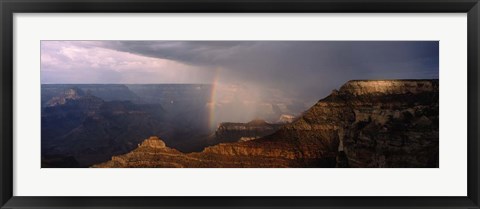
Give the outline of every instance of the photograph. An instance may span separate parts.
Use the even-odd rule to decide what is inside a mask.
[[[480,107],[480,0],[422,0],[404,1],[392,0],[292,1],[276,0],[230,1],[192,0],[179,1],[161,0],[91,0],[87,1],[41,0],[0,0],[1,22],[0,66],[1,100],[0,208],[61,208],[94,209],[181,208],[185,209],[214,208],[238,209],[281,208],[351,209],[382,208],[390,209],[447,208],[480,209],[479,127]]]
[[[41,124],[41,168],[290,168],[439,168],[439,41],[388,41],[256,40],[200,40],[196,41],[144,40],[41,40],[40,45],[40,77],[41,105]]]

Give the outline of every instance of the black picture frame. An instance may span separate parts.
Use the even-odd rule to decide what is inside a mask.
[[[479,69],[480,48],[479,35],[480,5],[478,0],[338,0],[232,0],[228,1],[214,0],[89,0],[82,1],[76,0],[69,1],[47,0],[0,0],[1,20],[1,52],[0,61],[1,65],[0,106],[1,123],[0,130],[1,137],[0,150],[0,202],[1,208],[163,208],[375,208],[479,208],[479,130],[478,126],[479,110]],[[13,13],[85,13],[152,13],[156,12],[169,13],[205,12],[220,13],[255,13],[259,12],[274,13],[286,12],[299,13],[338,13],[342,12],[369,13],[413,13],[417,12],[434,13],[468,13],[468,195],[464,197],[351,197],[29,197],[13,196],[13,153],[12,148],[13,138],[13,95]]]

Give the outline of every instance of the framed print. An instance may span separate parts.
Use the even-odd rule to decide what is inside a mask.
[[[362,208],[369,207],[404,208],[479,208],[478,157],[479,5],[477,0],[457,1],[299,1],[115,1],[2,1],[1,72],[1,208],[203,208],[208,207],[231,208],[333,208]]]

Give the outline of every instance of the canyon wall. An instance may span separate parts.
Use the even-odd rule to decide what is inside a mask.
[[[185,154],[166,147],[140,146],[128,154],[115,156],[110,161],[92,166],[95,167],[280,167],[395,167],[399,168],[414,167],[438,167],[439,123],[439,85],[438,80],[354,80],[346,83],[339,90],[335,90],[328,96],[318,102],[293,122],[283,126],[272,134],[253,140],[220,144],[206,148],[201,152]],[[144,141],[148,144],[152,141],[162,141],[155,136]]]

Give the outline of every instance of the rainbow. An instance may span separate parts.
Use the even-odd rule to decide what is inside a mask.
[[[220,71],[221,71],[219,67],[215,70],[215,74],[212,81],[211,86],[212,84],[210,95],[209,117],[208,120],[209,126],[211,130],[215,130],[217,127],[215,115],[215,108],[217,97],[217,89]]]

